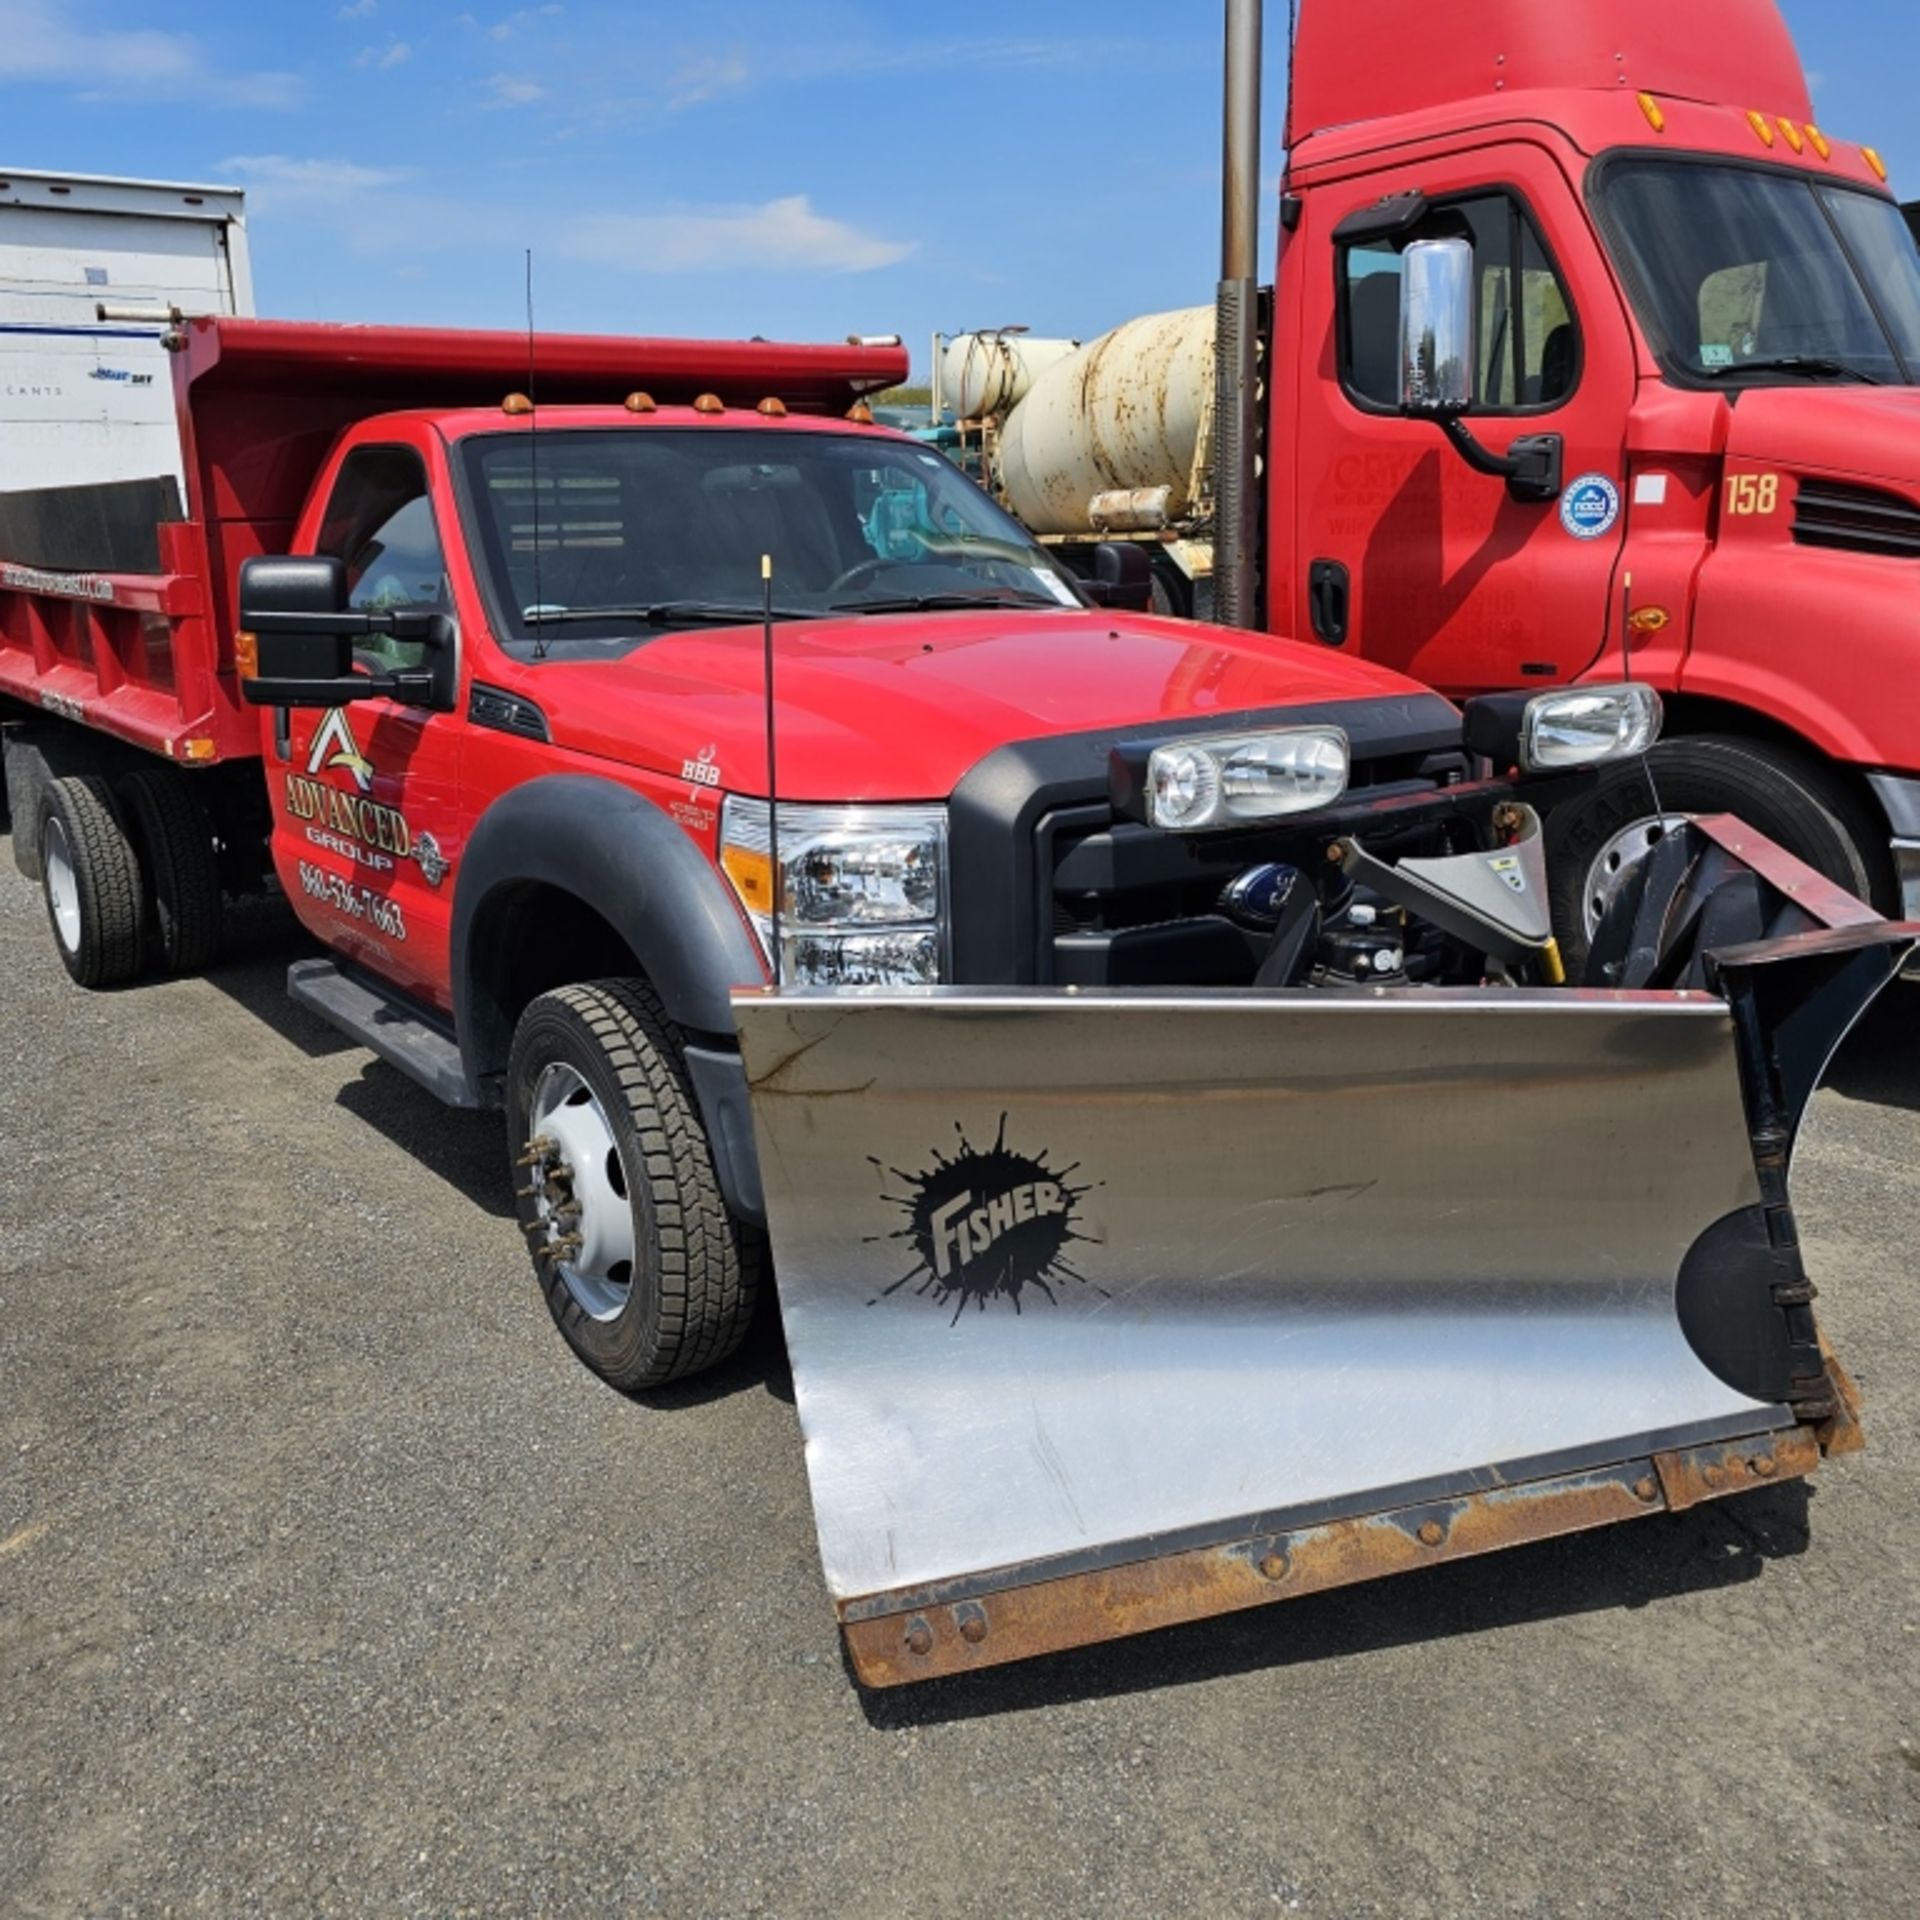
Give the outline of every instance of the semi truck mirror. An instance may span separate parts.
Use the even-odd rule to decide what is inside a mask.
[[[1474,471],[1505,480],[1510,499],[1526,504],[1556,500],[1563,489],[1564,442],[1556,433],[1517,438],[1504,455],[1483,447],[1462,421],[1474,405],[1476,256],[1469,240],[1451,237],[1412,241],[1401,256],[1401,411],[1406,417],[1434,421]]]
[[[1401,263],[1401,408],[1408,416],[1446,420],[1465,414],[1473,404],[1473,317],[1474,253],[1469,241],[1451,238],[1415,241],[1405,248]]]

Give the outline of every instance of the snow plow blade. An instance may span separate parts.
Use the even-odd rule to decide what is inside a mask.
[[[1144,1631],[1778,1483],[1860,1443],[1851,1387],[1819,1339],[1784,1184],[1800,1115],[1839,1040],[1909,954],[1917,930],[1867,920],[1714,955],[1718,993],[904,990],[739,995],[735,1004],[825,1572],[859,1681],[880,1688]]]

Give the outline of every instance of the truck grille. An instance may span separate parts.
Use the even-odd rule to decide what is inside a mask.
[[[1802,481],[1796,500],[1793,539],[1800,545],[1900,558],[1920,558],[1920,506],[1896,494],[1882,490]]]

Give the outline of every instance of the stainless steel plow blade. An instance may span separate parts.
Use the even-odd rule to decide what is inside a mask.
[[[1795,1124],[1834,1045],[1909,949],[1913,930],[1874,924],[1720,956],[1726,999],[1701,994],[892,992],[740,997],[737,1009],[825,1570],[860,1680],[882,1687],[1226,1611],[1664,1509],[1810,1471],[1824,1450],[1858,1444],[1849,1388],[1818,1342],[1783,1185]]]

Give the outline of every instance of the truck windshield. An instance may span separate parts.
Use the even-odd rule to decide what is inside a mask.
[[[1920,378],[1920,254],[1896,205],[1877,195],[1797,175],[1747,167],[1635,158],[1611,162],[1601,175],[1600,206],[1638,311],[1670,373],[1720,384],[1782,384],[1808,380],[1911,384]]]
[[[557,648],[579,641],[631,640],[637,632],[759,619],[762,557],[772,555],[775,606],[786,617],[1015,605],[1077,608],[1087,603],[1060,567],[946,459],[916,444],[876,436],[792,429],[636,428],[553,430],[472,438],[462,448],[474,541],[506,638]]]

